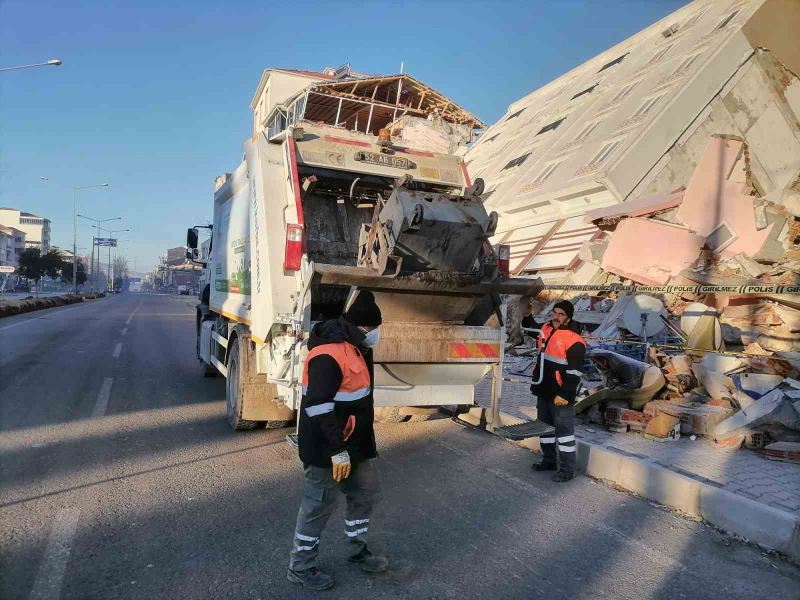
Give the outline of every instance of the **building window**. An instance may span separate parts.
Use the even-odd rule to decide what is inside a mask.
[[[527,108],[523,108],[518,111],[515,112],[508,116],[505,120],[508,121],[521,115],[526,109]]]
[[[607,63],[600,68],[598,72],[601,72],[622,62],[626,58],[629,53],[626,53],[615,59]]]
[[[557,161],[547,165],[545,168],[534,180],[535,183],[540,183],[546,180],[562,165],[564,161]]]
[[[491,142],[498,138],[500,135],[500,133],[497,133],[488,138],[486,138],[485,143]]]
[[[681,27],[685,29],[690,27],[693,25],[701,18],[705,15],[706,11],[702,11],[695,14],[688,19]]]
[[[584,89],[584,90],[577,93],[571,97],[571,101],[579,97],[592,92],[599,84],[600,83],[595,83],[595,84],[588,88]]]
[[[657,63],[667,55],[671,49],[672,49],[673,45],[669,45],[659,50],[648,62],[647,65],[651,65]]]
[[[740,11],[734,11],[725,18],[719,24],[714,30],[720,30],[726,27],[734,18]]]
[[[639,118],[643,117],[651,111],[655,106],[661,100],[662,96],[657,96],[648,99],[638,108],[632,116],[634,118]]]
[[[700,55],[700,53],[688,56],[682,60],[680,64],[674,69],[670,76],[681,74],[685,72],[692,67],[692,65],[696,62]]]
[[[581,130],[578,134],[573,140],[575,142],[583,140],[590,136],[597,128],[600,125],[601,121],[597,121],[586,124]]]
[[[526,159],[532,154],[529,152],[518,157],[508,162],[501,170],[506,170],[515,167],[519,166],[524,163]]]
[[[630,84],[629,84],[624,87],[618,91],[612,99],[610,103],[615,103],[621,101],[627,97],[630,93],[640,82],[635,82]]]
[[[622,143],[622,140],[616,140],[605,144],[590,161],[588,165],[594,166],[602,164]]]
[[[543,127],[538,131],[536,135],[540,135],[545,133],[549,131],[552,131],[558,128],[566,119],[566,117],[563,117]]]

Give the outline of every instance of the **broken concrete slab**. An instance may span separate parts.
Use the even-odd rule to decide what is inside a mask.
[[[735,356],[712,353],[708,353],[701,359],[700,364],[706,372],[707,371],[728,374],[742,370],[747,367],[747,362],[744,360]]]
[[[645,407],[645,414],[657,416],[665,414],[677,418],[680,422],[680,430],[682,434],[710,435],[715,431],[716,427],[734,414],[734,410],[729,403],[725,405],[719,405],[699,403],[683,403],[664,400],[655,400],[648,403]]]
[[[683,199],[684,189],[682,188],[674,192],[658,194],[625,202],[621,204],[614,205],[593,210],[586,213],[584,220],[587,224],[608,219],[645,216],[668,210],[679,206]]]
[[[739,387],[755,398],[759,398],[763,396],[780,385],[784,379],[778,375],[754,373],[741,373],[732,377],[734,383],[739,382]]]
[[[748,407],[744,408],[717,426],[714,431],[714,435],[723,437],[755,428],[762,425],[774,423],[780,424],[790,429],[800,430],[800,416],[780,389],[774,389]]]
[[[620,223],[610,240],[601,262],[602,269],[640,283],[655,285],[663,285],[671,278],[693,264],[698,257],[705,242],[704,236],[691,233],[685,230],[665,224],[637,218],[629,218]]]
[[[741,253],[751,256],[759,252],[773,229],[774,225],[759,231],[756,226],[753,197],[746,194],[746,185],[727,179],[742,151],[743,142],[735,140],[711,137],[688,184],[683,200],[676,217],[696,232],[707,237],[714,233],[716,249],[725,255],[732,256]]]

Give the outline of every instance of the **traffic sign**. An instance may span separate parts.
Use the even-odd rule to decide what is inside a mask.
[[[12,273],[16,270],[13,266],[7,265],[0,265],[0,273]]]
[[[113,238],[95,238],[95,245],[100,246],[117,247],[117,239]]]

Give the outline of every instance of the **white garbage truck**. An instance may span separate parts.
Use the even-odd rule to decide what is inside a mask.
[[[197,312],[197,353],[204,376],[226,376],[227,418],[232,429],[290,426],[302,398],[301,378],[308,336],[315,322],[339,316],[360,290],[372,290],[383,314],[381,341],[374,352],[376,419],[399,421],[414,415],[427,415],[442,405],[472,405],[474,385],[492,371],[498,395],[504,347],[504,294],[534,295],[542,288],[539,280],[508,277],[506,249],[492,247],[488,241],[497,228],[497,213],[487,214],[482,202],[483,182],[470,182],[463,160],[453,153],[434,151],[453,147],[453,132],[473,128],[478,121],[434,90],[406,75],[376,78],[360,77],[313,81],[274,107],[264,120],[265,126],[245,143],[243,160],[234,171],[217,177],[210,242],[202,255],[198,250],[198,227],[188,229],[188,255],[206,264]],[[412,122],[406,137],[399,126]]]

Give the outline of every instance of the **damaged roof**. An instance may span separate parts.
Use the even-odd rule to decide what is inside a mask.
[[[485,127],[484,123],[474,115],[461,107],[444,95],[429,86],[406,74],[399,74],[316,83],[309,87],[309,91],[342,98],[382,104],[389,108],[399,107],[407,114],[424,117],[438,112],[445,121],[460,124],[468,124],[477,129]]]

